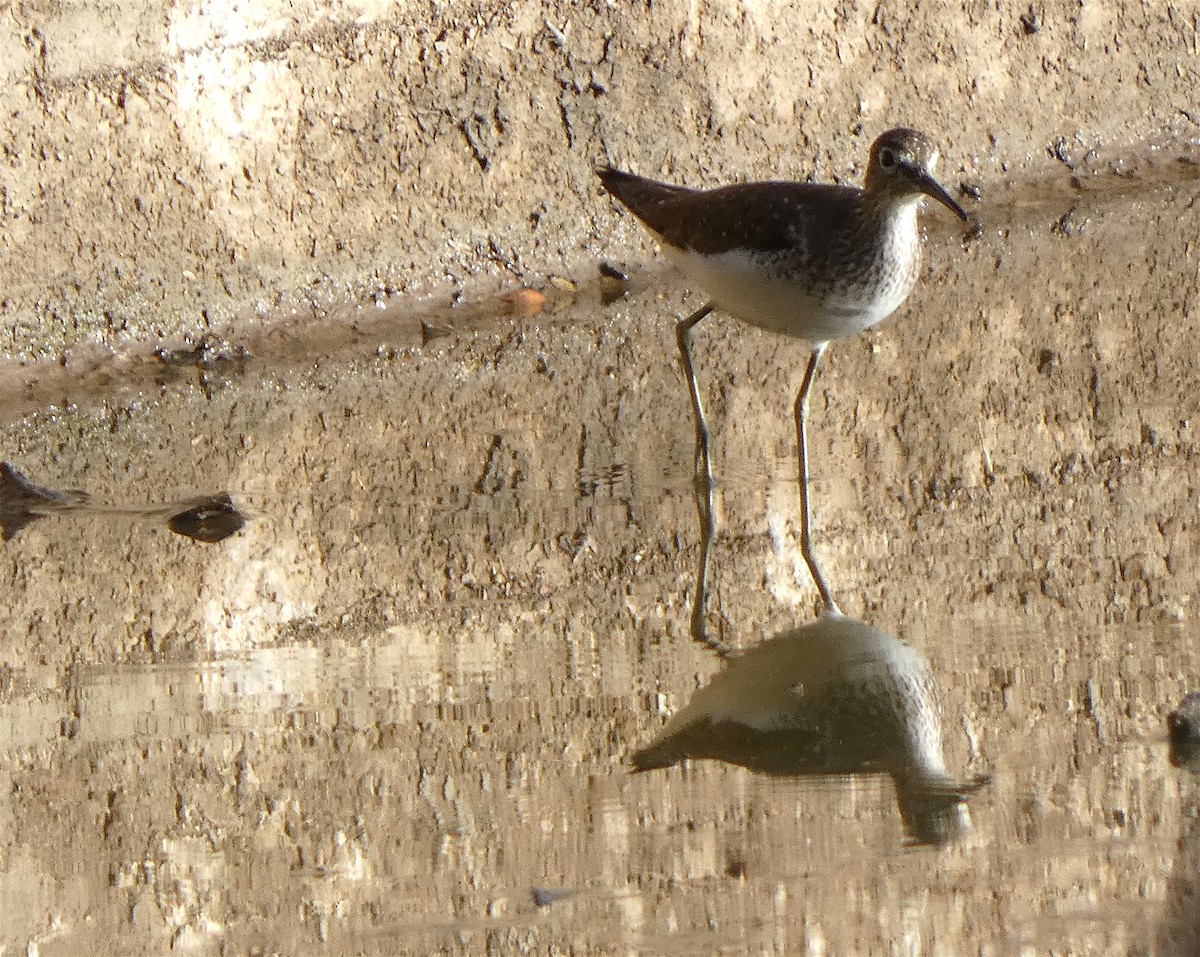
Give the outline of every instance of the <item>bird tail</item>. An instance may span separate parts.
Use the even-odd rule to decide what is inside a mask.
[[[653,229],[659,230],[658,215],[678,198],[694,191],[687,188],[663,183],[616,169],[610,166],[596,168],[596,174],[607,191]]]

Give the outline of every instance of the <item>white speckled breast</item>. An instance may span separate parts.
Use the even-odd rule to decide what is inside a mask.
[[[902,304],[914,286],[920,267],[921,245],[917,219],[918,200],[914,197],[854,236],[855,242],[816,261],[804,254],[805,246],[799,245],[800,252],[762,253],[742,249],[707,255],[663,244],[664,255],[714,300],[723,311],[754,326],[813,341],[824,341],[854,334],[881,322]]]

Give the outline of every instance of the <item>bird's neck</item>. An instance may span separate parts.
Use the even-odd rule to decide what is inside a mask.
[[[918,208],[920,200],[919,196],[873,196],[865,192],[861,198],[855,231],[855,241],[863,248],[872,248],[884,252],[896,262],[920,255],[919,250]]]
[[[860,217],[865,227],[873,229],[878,232],[903,231],[915,231],[917,227],[917,219],[921,196],[909,193],[901,195],[889,194],[875,194],[867,191],[862,194],[860,205]]]

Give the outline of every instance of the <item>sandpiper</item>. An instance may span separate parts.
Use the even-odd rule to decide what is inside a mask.
[[[690,391],[696,423],[696,459],[711,516],[712,479],[708,429],[699,395],[690,348],[691,329],[716,308],[755,326],[810,341],[813,349],[793,408],[798,446],[802,552],[827,610],[837,612],[837,606],[817,562],[811,540],[806,427],[808,398],[820,358],[829,340],[863,331],[883,320],[901,305],[917,282],[922,246],[917,213],[921,197],[929,195],[966,221],[967,215],[932,175],[939,153],[926,134],[898,127],[881,134],[872,145],[863,188],[797,182],[755,182],[704,191],[661,183],[608,167],[597,171],[605,188],[643,222],[658,239],[667,258],[712,297],[711,301],[676,325],[676,337]]]

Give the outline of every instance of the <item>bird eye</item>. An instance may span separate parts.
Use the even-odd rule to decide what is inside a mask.
[[[893,150],[889,147],[884,147],[880,150],[879,157],[879,163],[881,168],[888,169],[896,165],[897,159]]]

